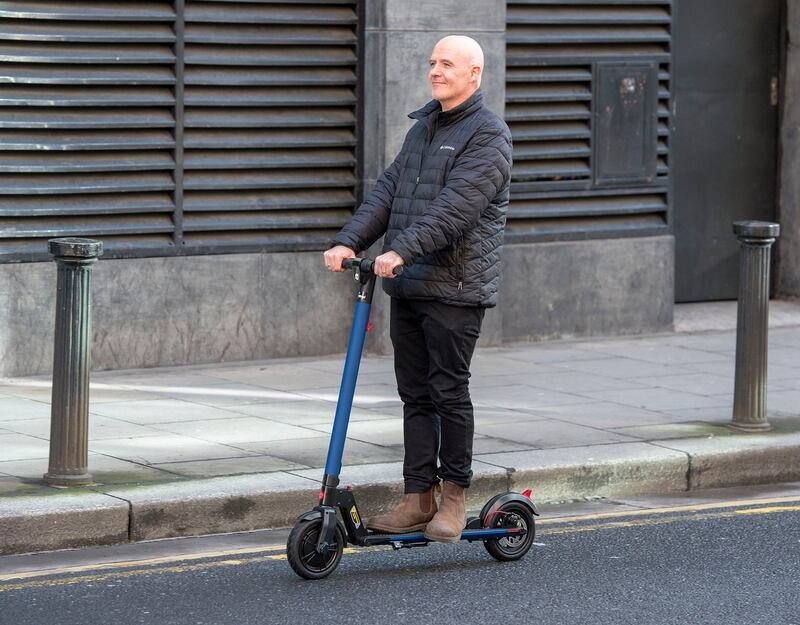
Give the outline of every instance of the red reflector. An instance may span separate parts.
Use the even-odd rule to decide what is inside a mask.
[[[345,490],[350,491],[354,490],[352,485],[347,485],[346,487],[345,485]]]
[[[366,330],[366,332],[370,332],[373,328],[374,327],[372,323],[370,322],[368,322]]]
[[[532,493],[532,489],[528,488],[530,489],[527,489],[522,492],[522,495],[530,500],[531,498]]]
[[[319,501],[322,502],[324,498],[324,489],[322,490],[320,490],[319,497]]]

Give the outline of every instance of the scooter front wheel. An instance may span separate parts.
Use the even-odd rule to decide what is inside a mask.
[[[313,518],[299,520],[292,529],[287,542],[287,558],[290,565],[295,572],[303,578],[313,580],[325,578],[337,568],[340,562],[346,540],[338,523],[334,536],[334,544],[325,553],[319,553],[316,548],[322,526],[322,518]]]
[[[485,541],[484,545],[487,551],[496,559],[500,561],[512,561],[522,558],[528,551],[532,545],[535,534],[534,519],[529,507],[518,501],[509,501],[501,506],[489,519],[482,519],[484,527],[496,529],[509,528],[516,528],[524,530],[524,535],[509,536],[498,539]]]

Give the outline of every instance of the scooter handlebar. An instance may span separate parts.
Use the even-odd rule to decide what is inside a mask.
[[[368,274],[373,273],[374,264],[374,260],[358,258],[351,258],[349,259],[345,259],[342,263],[342,267],[346,269],[350,269],[358,267],[361,272]],[[398,266],[394,268],[393,272],[396,277],[403,273],[403,266]]]

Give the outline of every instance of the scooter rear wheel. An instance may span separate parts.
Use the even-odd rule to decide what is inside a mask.
[[[484,541],[484,546],[491,556],[500,561],[512,561],[522,558],[528,551],[532,545],[535,535],[534,518],[529,507],[518,501],[509,501],[503,505],[488,519],[484,520],[484,527],[496,529],[509,528],[519,528],[525,530],[525,534],[517,536],[509,536],[494,540]]]
[[[303,578],[313,580],[325,578],[337,568],[340,562],[345,542],[341,527],[337,524],[334,536],[334,544],[326,553],[318,553],[316,548],[322,525],[322,518],[302,519],[296,523],[289,536],[287,543],[287,558],[290,565],[295,572]]]

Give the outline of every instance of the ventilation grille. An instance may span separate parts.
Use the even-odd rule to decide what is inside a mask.
[[[184,244],[189,248],[258,246],[276,249],[320,248],[348,220],[355,203],[356,12],[352,2],[289,4],[238,2],[199,2],[186,2],[184,187],[183,210]]]
[[[512,172],[512,198],[506,237],[508,242],[654,234],[667,231],[669,164],[670,40],[671,2],[667,0],[622,1],[530,0],[507,4],[506,118],[514,139],[514,166]],[[607,184],[600,190],[593,183],[593,122],[596,88],[592,81],[597,62],[643,62],[656,63],[659,75],[657,168],[654,182],[643,189],[610,191]]]
[[[82,2],[5,2],[0,8],[0,159],[0,253],[4,255],[34,256],[46,251],[46,239],[60,235],[101,237],[110,249],[131,246],[159,251],[171,247],[173,234],[174,105],[174,14],[171,2],[114,3]]]
[[[260,250],[318,249],[347,220],[355,204],[356,0],[333,2],[188,2],[0,2],[0,207],[0,260],[39,260],[48,258],[46,240],[58,236],[85,236],[103,240],[107,256],[161,255]]]

